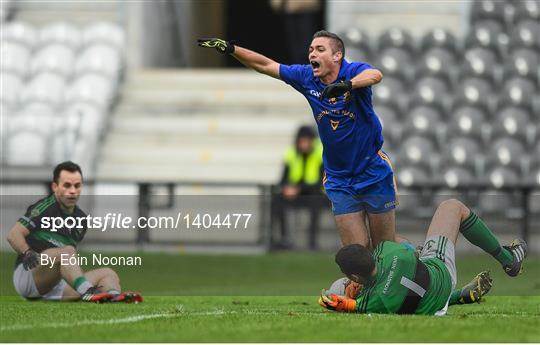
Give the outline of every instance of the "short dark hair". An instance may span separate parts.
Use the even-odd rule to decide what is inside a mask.
[[[365,247],[359,244],[353,244],[342,247],[335,256],[335,261],[338,265],[343,273],[348,276],[352,275],[356,275],[368,281],[375,267],[375,262],[371,252]]]
[[[54,168],[53,175],[53,182],[58,183],[59,177],[61,172],[64,171],[75,172],[79,172],[82,178],[82,171],[79,165],[71,161],[65,161],[61,163],[60,163]]]
[[[325,30],[321,30],[319,31],[318,31],[314,34],[312,39],[313,39],[321,37],[326,37],[331,39],[333,48],[333,53],[340,51],[342,52],[342,59],[344,59],[345,53],[345,46],[343,40],[336,34]]]
[[[313,127],[311,126],[306,125],[299,127],[299,128],[296,134],[296,138],[297,142],[300,138],[308,137],[306,138],[315,139],[316,137],[316,133]]]

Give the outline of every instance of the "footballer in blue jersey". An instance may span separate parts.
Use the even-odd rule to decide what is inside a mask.
[[[366,245],[370,244],[374,247],[383,240],[395,241],[395,208],[397,204],[396,183],[389,158],[382,150],[383,141],[381,124],[373,108],[371,86],[382,81],[382,73],[368,64],[359,62],[349,62],[344,59],[345,48],[342,40],[335,34],[325,31],[315,33],[309,48],[308,58],[310,63],[306,65],[286,65],[280,64],[262,55],[224,40],[213,38],[199,40],[199,46],[215,49],[223,53],[229,53],[246,66],[266,75],[282,80],[304,95],[312,109],[323,147],[323,156],[325,176],[323,181],[326,193],[332,204],[332,208],[343,245],[355,243]],[[369,232],[365,222],[366,217],[369,222]]]

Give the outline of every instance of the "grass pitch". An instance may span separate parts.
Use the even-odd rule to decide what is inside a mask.
[[[5,342],[540,342],[540,257],[527,258],[525,274],[515,279],[508,278],[495,261],[486,256],[458,257],[459,285],[468,282],[478,271],[491,268],[494,286],[485,303],[452,307],[446,317],[342,314],[329,312],[319,307],[316,301],[321,288],[327,286],[340,276],[331,254],[288,253],[257,256],[211,256],[143,254],[143,267],[117,267],[124,288],[141,291],[145,297],[144,303],[138,305],[69,303],[26,301],[16,295],[11,282],[14,255],[0,252],[0,341]]]

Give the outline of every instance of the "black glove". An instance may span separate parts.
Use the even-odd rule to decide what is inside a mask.
[[[349,80],[343,80],[326,86],[322,93],[321,92],[320,99],[322,100],[325,98],[334,98],[342,95],[348,92],[352,91],[352,82]]]
[[[33,249],[29,249],[24,252],[22,261],[23,265],[24,270],[30,270],[39,265],[39,254],[32,250]]]
[[[222,39],[216,38],[202,38],[197,40],[198,42],[198,46],[208,48],[215,48],[218,52],[223,53],[231,54],[233,53],[235,49],[234,42],[232,41],[226,41]]]

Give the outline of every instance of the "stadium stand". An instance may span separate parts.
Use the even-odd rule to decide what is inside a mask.
[[[2,164],[4,171],[12,171],[29,164],[38,167],[49,167],[60,161],[70,159],[80,162],[89,177],[94,174],[100,138],[106,127],[107,119],[114,105],[124,66],[125,33],[117,23],[98,21],[78,26],[64,21],[41,22],[39,26],[20,21],[17,14],[13,20],[2,23],[0,72],[2,79],[1,99],[3,110],[3,142],[5,146]],[[37,127],[36,123],[46,123]]]

